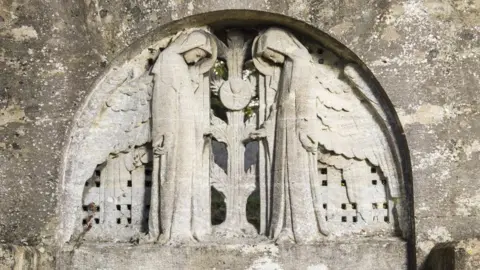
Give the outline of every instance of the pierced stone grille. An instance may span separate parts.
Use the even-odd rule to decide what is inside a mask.
[[[106,163],[97,167],[92,177],[86,182],[84,192],[82,209],[83,217],[81,221],[82,229],[88,231],[85,235],[85,239],[91,239],[109,241],[113,240],[122,241],[128,241],[133,237],[141,233],[147,233],[147,227],[151,185],[152,163],[143,164],[129,171],[125,165],[128,161],[125,153],[114,157],[110,157]]]
[[[375,167],[371,167],[365,163],[362,167],[364,179],[358,179],[356,183],[351,183],[343,178],[342,171],[331,167],[327,167],[319,162],[317,188],[322,205],[326,212],[326,217],[327,223],[331,232],[336,235],[340,235],[359,232],[366,233],[371,233],[381,231],[393,233],[394,229],[392,214],[392,210],[393,202],[387,198],[387,184]],[[351,193],[352,188],[360,195],[354,199]]]
[[[147,232],[148,217],[152,176],[152,165],[150,161],[135,168],[131,171],[126,170],[124,154],[111,158],[104,164],[98,166],[92,176],[85,184],[82,211],[81,227],[89,232],[85,235],[85,239],[128,241],[138,234]],[[343,179],[342,171],[319,163],[318,172],[317,190],[321,204],[326,213],[326,219],[332,234],[341,235],[352,233],[378,233],[379,230],[393,233],[394,229],[392,213],[393,202],[387,198],[387,183],[375,167],[371,167],[365,163],[363,167],[363,179],[359,179],[355,184]],[[355,185],[357,194],[362,194],[362,196],[352,200],[347,187]]]

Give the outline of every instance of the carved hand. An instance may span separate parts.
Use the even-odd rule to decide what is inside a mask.
[[[272,118],[275,117],[276,113],[276,104],[273,104],[271,107],[269,116],[267,120],[260,126],[260,128],[254,131],[249,134],[249,138],[253,140],[257,140],[265,138],[270,134],[271,134],[273,127],[274,129],[274,124]]]
[[[267,135],[267,129],[264,127],[261,128],[254,131],[249,134],[250,139],[254,140],[258,140],[266,137]]]
[[[153,143],[153,150],[155,155],[162,155],[166,154],[168,149],[169,149],[173,142],[173,136],[171,133],[167,133],[165,134],[160,136],[160,140]]]
[[[204,137],[214,137],[214,131],[212,127],[209,127],[203,134]]]
[[[302,145],[306,150],[307,152],[316,153],[318,149],[318,143],[314,140],[313,140],[311,136],[310,136],[305,133],[301,132],[299,135],[299,138]]]

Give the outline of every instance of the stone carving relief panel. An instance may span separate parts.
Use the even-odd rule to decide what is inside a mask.
[[[101,113],[93,117],[94,124],[79,148],[78,154],[93,157],[79,165],[85,172],[76,174],[83,187],[82,204],[76,206],[75,236],[94,241],[129,241],[154,243],[229,242],[268,241],[295,243],[312,243],[328,239],[366,235],[399,236],[404,208],[403,176],[399,151],[388,114],[358,66],[343,59],[320,44],[282,28],[272,27],[255,29],[193,29],[182,31],[151,46],[142,56],[150,59],[142,71],[140,63],[127,63],[101,82],[109,87]],[[218,198],[212,197],[212,189],[219,195],[226,208],[221,224],[212,225]],[[92,153],[92,144],[102,138],[113,138],[98,146],[98,152]],[[259,203],[253,207],[247,207],[253,200]]]

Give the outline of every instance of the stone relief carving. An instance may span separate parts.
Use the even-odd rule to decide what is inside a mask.
[[[154,77],[154,86],[152,104],[152,141],[154,152],[154,161],[152,193],[150,206],[149,227],[149,236],[156,240],[161,235],[160,243],[171,239],[175,241],[193,241],[194,237],[199,241],[208,230],[207,225],[210,218],[205,210],[209,208],[208,200],[202,199],[210,190],[207,180],[197,176],[197,172],[201,172],[203,164],[201,159],[204,149],[205,122],[202,118],[202,110],[208,109],[203,106],[204,92],[210,89],[204,89],[204,74],[210,70],[216,59],[216,45],[214,39],[206,32],[198,30],[187,34],[183,34],[176,38],[159,56],[152,70]]]
[[[292,35],[280,29],[272,28],[256,37],[253,54],[255,66],[264,74],[272,74],[273,69],[268,69],[272,65],[282,65],[279,83],[269,116],[261,128],[251,134],[251,138],[267,137],[268,133],[273,133],[273,138],[267,144],[273,144],[273,152],[269,153],[272,173],[271,218],[268,231],[270,236],[279,241],[313,242],[320,240],[320,233],[328,234],[324,210],[319,203],[314,183],[317,179],[317,161],[316,156],[319,139],[317,135],[319,128],[316,106],[316,91],[320,90],[313,83],[316,79],[309,51]]]
[[[212,114],[212,122],[211,131],[212,135],[216,140],[225,144],[228,152],[228,162],[225,174],[214,162],[212,168],[212,185],[226,197],[226,216],[225,221],[216,228],[215,233],[225,236],[257,235],[256,229],[247,220],[246,206],[248,197],[255,190],[255,175],[251,168],[246,172],[244,167],[245,161],[246,140],[249,138],[249,132],[255,128],[253,119],[246,120],[243,110],[250,102],[255,93],[253,85],[248,81],[242,80],[242,74],[248,43],[244,42],[244,37],[242,33],[238,31],[228,31],[227,36],[228,47],[223,45],[228,69],[228,80],[217,82],[213,85],[219,85],[218,90],[219,98],[227,110],[227,122],[223,121],[218,117]]]
[[[156,59],[146,72],[132,71],[116,81],[101,116],[97,116],[97,129],[92,130],[92,137],[105,136],[107,130],[122,135],[101,149],[108,155],[93,161],[100,164],[85,185],[78,227],[87,240],[155,242],[177,244],[200,241],[246,241],[253,238],[262,241],[267,237],[278,243],[312,243],[345,235],[395,235],[402,210],[402,176],[398,151],[386,113],[357,66],[345,61],[314,42],[300,39],[285,29],[272,27],[255,32],[229,28],[221,38],[205,29],[186,30],[170,38],[154,49]],[[225,199],[226,215],[222,224],[211,226],[211,186],[219,191]],[[247,221],[247,202],[257,189],[260,205],[256,212],[260,223],[255,226]],[[211,151],[213,142],[223,144],[227,152],[225,166],[215,162],[217,153]],[[249,155],[246,144],[258,141],[253,167],[245,157]],[[220,62],[225,63],[226,76],[215,76]],[[223,115],[215,111],[211,102],[216,97]]]

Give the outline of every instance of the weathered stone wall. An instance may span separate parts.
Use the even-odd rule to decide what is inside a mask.
[[[34,248],[36,247],[14,245],[10,245],[2,244],[0,247],[0,269],[13,269],[17,270],[38,269],[55,269],[56,261],[51,250],[47,250],[46,248],[42,247]]]
[[[120,52],[147,33],[172,21],[196,14],[225,9],[253,9],[286,15],[306,22],[336,38],[360,57],[373,73],[387,92],[403,123],[410,149],[413,169],[418,263],[421,263],[435,243],[468,238],[480,235],[480,195],[478,187],[480,148],[479,83],[480,27],[480,1],[378,1],[252,0],[148,1],[52,0],[48,1],[2,0],[0,7],[0,242],[21,245],[53,245],[58,222],[56,201],[64,151],[74,115],[83,102],[93,83]]]
[[[466,240],[444,243],[436,245],[431,251],[425,262],[424,270],[445,270],[452,269],[475,270],[480,268],[480,241],[477,239]]]

